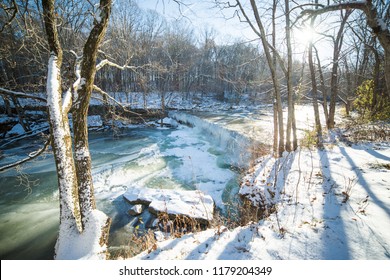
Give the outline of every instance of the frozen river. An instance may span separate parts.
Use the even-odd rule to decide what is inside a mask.
[[[190,190],[198,189],[212,196],[217,207],[223,210],[226,204],[230,202],[238,191],[239,179],[239,168],[248,160],[238,144],[242,139],[221,129],[200,122],[193,128],[182,125],[170,128],[148,127],[137,127],[123,129],[114,134],[110,132],[90,132],[90,147],[93,164],[93,174],[97,207],[113,219],[109,243],[112,248],[128,245],[129,236],[138,220],[127,213],[131,206],[121,197],[128,188],[137,187]],[[54,163],[51,153],[47,154],[27,164],[20,169],[0,173],[0,249],[1,259],[52,259],[59,221],[58,193]],[[21,154],[25,154],[34,143],[26,141],[6,150],[0,165],[18,158]]]

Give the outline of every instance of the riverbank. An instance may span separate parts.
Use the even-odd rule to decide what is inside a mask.
[[[271,213],[267,218],[255,220],[244,226],[229,228],[222,225],[202,232],[189,234],[178,239],[169,239],[153,244],[152,248],[138,255],[133,259],[152,260],[170,260],[185,259],[189,260],[209,259],[272,260],[285,259],[289,260],[296,259],[302,260],[311,259],[327,260],[332,259],[383,260],[390,259],[390,188],[389,174],[390,146],[388,142],[346,144],[336,135],[330,135],[326,148],[322,150],[304,148],[292,153],[285,153],[283,158],[276,160],[269,156],[259,158],[253,170],[244,179],[240,192],[251,200],[257,207],[264,207]]]

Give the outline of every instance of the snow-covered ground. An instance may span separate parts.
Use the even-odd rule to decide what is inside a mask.
[[[270,156],[259,157],[242,182],[241,194],[252,200],[255,205],[268,210],[271,214],[264,219],[258,219],[251,223],[241,227],[227,228],[221,224],[205,231],[183,235],[181,238],[169,238],[158,242],[151,252],[144,251],[133,259],[153,259],[157,260],[178,259],[390,259],[390,169],[390,143],[366,143],[349,146],[338,140],[337,135],[332,135],[324,150],[311,150],[304,148],[291,154],[286,153],[283,158],[276,160]],[[219,142],[219,146],[226,154],[233,155],[229,163],[241,166],[249,163],[250,153],[244,146],[250,145],[254,142],[270,144],[272,137],[272,107],[254,107],[247,104],[235,105],[219,103],[211,99],[198,103],[173,95],[167,97],[172,107],[189,110],[186,114],[176,113],[172,117],[195,126],[196,131]],[[174,145],[162,148],[152,144],[148,149],[139,151],[140,155],[147,154],[139,163],[148,168],[163,156],[180,158],[181,163],[173,172],[184,181],[194,182],[197,189],[211,196],[218,207],[223,205],[222,196],[226,183],[233,175],[229,170],[218,170],[216,158],[205,153],[211,150],[209,145],[202,141],[200,145],[190,132],[191,128],[182,128],[169,134]],[[130,186],[129,177],[132,173],[123,174],[117,170],[107,179],[98,167],[99,172],[95,174],[97,197],[106,195],[102,191],[105,184],[110,183],[109,188],[121,185]],[[313,129],[313,109],[309,106],[297,106],[296,114],[299,137],[303,136],[305,132]],[[135,106],[142,107],[142,95],[134,96],[128,101]],[[150,178],[139,171],[135,181],[139,184]],[[147,103],[152,107],[160,108],[158,96]],[[100,124],[100,118],[90,118],[90,124]],[[196,176],[197,173],[206,175],[206,180]],[[221,151],[210,151],[219,155]],[[343,121],[338,118],[335,123]]]
[[[268,203],[271,214],[266,218],[241,227],[227,229],[221,225],[202,232],[189,234],[177,239],[170,239],[157,243],[157,249],[150,253],[144,252],[133,259],[152,259],[156,260],[177,259],[390,259],[390,169],[390,143],[366,143],[349,146],[338,140],[338,135],[333,132],[329,135],[328,142],[324,150],[312,150],[305,148],[290,154],[286,153],[283,158],[276,160],[270,156],[260,158],[244,179],[240,192],[248,197],[260,208],[262,204]],[[271,113],[264,113],[259,117],[254,117],[244,109],[240,116],[229,118],[218,116],[214,114],[196,114],[207,121],[224,127],[247,137],[265,142],[270,140],[269,134],[272,130]],[[297,106],[297,125],[300,139],[308,131],[313,129],[313,112],[311,106]],[[172,116],[197,126],[197,122],[188,117]],[[339,123],[343,120],[338,116],[335,121]],[[258,129],[257,135],[249,133]]]
[[[311,150],[305,149],[289,154],[277,161],[270,157],[260,158],[253,172],[247,175],[243,183],[242,193],[252,193],[254,198],[265,195],[268,201],[276,203],[276,210],[267,218],[244,226],[231,229],[217,227],[201,232],[189,234],[177,239],[169,239],[158,243],[156,250],[138,255],[133,259],[151,259],[155,260],[178,259],[390,259],[390,171],[388,165],[390,161],[390,147],[389,143],[346,146],[341,143],[327,146],[325,150]],[[276,171],[278,172],[277,182],[266,179]]]

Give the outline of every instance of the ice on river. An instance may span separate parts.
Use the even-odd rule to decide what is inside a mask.
[[[214,201],[216,207],[223,209],[231,194],[238,191],[239,174],[232,169],[225,149],[217,143],[209,133],[186,126],[180,125],[175,128],[156,129],[156,127],[134,127],[126,129],[120,129],[114,134],[110,132],[91,132],[89,136],[90,151],[92,158],[94,186],[97,203],[97,208],[112,218],[113,222],[111,228],[109,246],[119,246],[126,241],[133,226],[132,222],[134,218],[127,214],[131,206],[123,198],[124,193],[135,186],[146,189],[165,190],[173,190],[180,193],[182,200],[188,200],[192,193],[201,193],[209,201]],[[58,195],[56,175],[52,156],[48,153],[33,161],[23,165],[23,174],[27,177],[22,177],[17,171],[13,170],[2,173],[0,177],[1,192],[0,211],[1,217],[0,231],[4,232],[7,228],[18,229],[13,231],[12,237],[14,242],[1,240],[2,258],[21,258],[15,254],[19,251],[18,244],[30,244],[25,246],[24,255],[29,258],[50,258],[53,253],[53,244],[43,245],[38,248],[31,245],[32,232],[31,227],[25,227],[25,217],[39,223],[41,228],[51,228],[46,234],[41,236],[54,242],[58,228],[58,215],[53,215],[53,219],[41,219],[48,203],[58,212]],[[23,157],[25,150],[33,149],[32,144],[26,141],[17,147],[11,147],[7,151],[6,157],[2,158],[2,163],[15,158]],[[34,219],[25,213],[15,212],[23,206],[27,209],[33,204],[37,204],[41,210],[34,211]],[[37,182],[37,186],[31,186],[30,193],[15,187],[19,183],[19,178],[25,179],[26,183]],[[170,123],[174,124],[173,120],[165,119],[163,123]],[[14,220],[12,227],[5,221]],[[208,206],[210,210],[206,212],[212,214],[212,206]]]
[[[114,199],[122,194],[124,190],[134,187],[157,189],[194,190],[199,190],[211,196],[217,207],[224,208],[222,196],[227,184],[236,178],[237,174],[229,169],[229,165],[224,160],[223,152],[203,134],[195,133],[192,128],[185,126],[180,126],[175,130],[158,130],[147,134],[148,138],[142,138],[135,140],[128,139],[128,144],[124,138],[118,144],[118,148],[114,149],[107,147],[113,153],[118,153],[122,155],[116,159],[111,160],[109,164],[106,162],[94,167],[94,181],[97,197],[110,196]],[[139,141],[139,148],[135,148],[130,145],[136,145]],[[101,150],[98,156],[102,156]]]

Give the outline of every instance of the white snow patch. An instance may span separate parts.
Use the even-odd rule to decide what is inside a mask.
[[[99,127],[103,126],[103,122],[100,115],[91,115],[93,116],[88,116],[87,121],[88,127]]]
[[[184,215],[196,219],[200,219],[208,221],[213,220],[214,204],[213,200],[210,195],[206,195],[200,191],[184,191],[161,189],[131,188],[122,196],[131,203],[144,203],[149,204],[149,208],[151,208],[156,212],[165,212],[171,215]]]
[[[98,210],[92,210],[87,218],[86,227],[84,231],[80,233],[75,229],[60,225],[60,229],[61,231],[56,246],[56,259],[63,260],[75,260],[79,259],[86,260],[101,260],[106,258],[106,247],[100,245],[101,231],[105,225],[108,217],[102,212]]]
[[[21,135],[25,133],[25,131],[22,126],[22,125],[18,123],[14,126],[13,127],[10,131],[8,131],[6,136],[8,137],[17,135]]]
[[[134,259],[172,260],[183,259],[231,259],[235,260],[276,259],[300,260],[311,259],[377,259],[386,260],[390,259],[390,177],[390,171],[386,166],[390,161],[390,146],[386,143],[379,146],[357,145],[346,147],[341,144],[322,150],[303,150],[289,154],[278,160],[265,157],[259,160],[254,172],[245,177],[243,191],[250,199],[252,193],[255,197],[260,192],[267,196],[268,203],[272,203],[277,210],[267,218],[251,224],[229,230],[221,227],[197,233],[188,234],[178,239],[169,239],[157,243],[157,248],[154,252],[146,251],[134,257]],[[253,200],[254,203],[261,203],[261,200]],[[278,176],[275,184],[275,171]],[[267,190],[274,192],[272,196]]]

